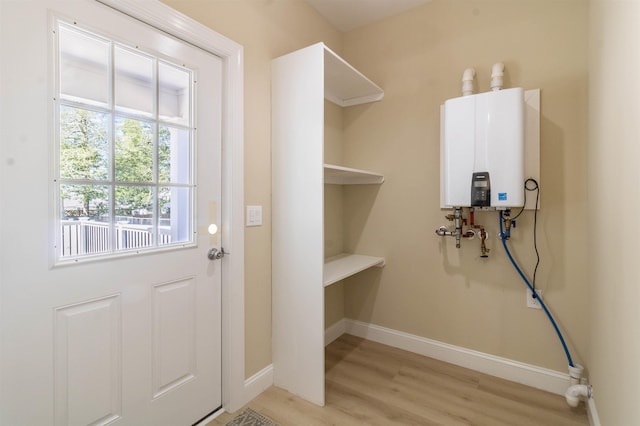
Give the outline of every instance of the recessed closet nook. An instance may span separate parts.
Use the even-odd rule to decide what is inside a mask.
[[[385,178],[379,173],[351,168],[357,164],[343,164],[341,143],[342,109],[381,100],[385,93],[375,84],[334,53],[321,42],[275,59],[272,64],[272,200],[273,205],[272,240],[273,359],[275,384],[310,401],[324,406],[324,356],[325,308],[331,311],[331,306],[325,306],[325,294],[345,278],[371,267],[383,267],[385,260],[374,253],[348,253],[348,243],[343,237],[343,199],[350,194],[344,187],[353,185],[353,191],[383,184]],[[375,198],[376,191],[368,191],[365,195]]]

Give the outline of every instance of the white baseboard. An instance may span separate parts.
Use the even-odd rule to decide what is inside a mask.
[[[346,332],[346,325],[347,319],[343,318],[326,329],[325,330],[325,346],[327,346]]]
[[[339,332],[343,332],[401,349],[457,365],[487,374],[557,394],[563,395],[570,383],[568,374],[480,352],[402,332],[358,321],[347,319],[343,319],[326,330],[325,341],[329,343],[339,337]]]
[[[243,398],[247,403],[252,400],[268,388],[273,385],[274,380],[273,365],[272,363],[244,381],[244,393]]]
[[[587,412],[590,426],[601,426],[601,423],[597,412],[595,400],[591,396],[586,402]]]

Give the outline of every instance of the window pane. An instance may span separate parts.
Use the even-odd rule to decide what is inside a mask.
[[[80,101],[91,105],[106,106],[109,100],[109,69],[110,43],[83,32],[78,31],[66,26],[61,25],[59,29],[60,61],[60,98]]]
[[[194,140],[193,119],[194,71],[164,61],[143,50],[122,44],[67,23],[58,22],[57,85],[59,91],[56,95],[58,131],[56,176],[58,215],[61,221],[55,225],[61,236],[56,245],[60,257],[67,261],[91,255],[107,255],[126,250],[129,254],[174,244],[194,243]]]
[[[159,115],[161,120],[183,125],[190,126],[190,100],[191,74],[190,72],[159,61],[158,67],[159,85]]]
[[[60,178],[67,179],[108,180],[108,118],[107,114],[76,108],[60,106]]]
[[[191,189],[183,187],[161,187],[159,195],[159,204],[161,213],[159,231],[160,235],[159,242],[160,245],[191,241],[192,237],[192,233],[190,228],[191,218]]]
[[[190,144],[190,132],[187,130],[163,126],[159,128],[158,155],[159,177],[159,182],[165,182],[187,184],[191,181],[190,170]]]
[[[61,221],[61,230],[60,253],[62,257],[104,253],[109,251],[110,241],[109,218],[109,194],[108,187],[100,185],[60,185]]]
[[[154,189],[150,187],[130,186],[116,186],[115,193],[116,235],[117,249],[122,250],[153,246],[154,244],[154,215],[153,211],[154,199]]]
[[[153,131],[150,123],[127,118],[117,117],[115,123],[115,179],[121,182],[149,182],[153,181]]]
[[[115,84],[115,102],[117,110],[148,116],[152,116],[154,111],[154,64],[152,59],[123,48],[116,46],[114,50]]]

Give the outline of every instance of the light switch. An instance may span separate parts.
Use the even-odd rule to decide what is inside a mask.
[[[256,206],[246,205],[246,226],[262,226],[262,206]]]

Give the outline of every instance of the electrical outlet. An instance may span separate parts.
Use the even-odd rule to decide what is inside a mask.
[[[526,306],[530,308],[537,309],[542,309],[540,302],[538,298],[534,298],[533,295],[532,291],[528,288],[526,290]],[[536,292],[540,297],[542,293],[542,290],[540,289],[536,289]]]

